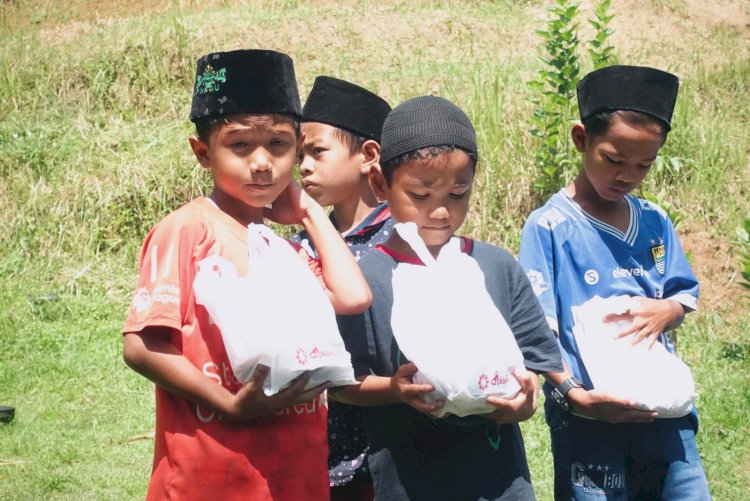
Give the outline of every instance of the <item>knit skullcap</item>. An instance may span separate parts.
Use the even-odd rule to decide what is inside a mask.
[[[407,153],[425,148],[439,146],[450,146],[458,148],[477,156],[477,145],[475,131],[467,115],[454,104],[443,98],[435,96],[422,96],[405,101],[394,108],[386,119],[382,129],[380,162],[385,163]]]

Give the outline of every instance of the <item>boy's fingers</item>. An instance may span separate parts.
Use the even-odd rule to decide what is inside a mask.
[[[499,409],[509,409],[513,406],[511,405],[512,400],[504,399],[500,397],[494,396],[489,396],[486,398],[486,402],[495,407]],[[518,397],[513,397],[516,398]]]
[[[258,364],[255,368],[248,383],[248,384],[252,384],[256,388],[261,388],[267,377],[270,371],[270,370],[267,366]]]
[[[645,423],[653,421],[659,414],[655,412],[638,410],[620,410],[614,414],[612,422],[626,422]]]
[[[625,311],[627,312],[621,313],[611,313],[606,315],[602,318],[602,322],[606,323],[614,321],[624,320],[632,317],[632,314],[630,310]]]
[[[322,393],[327,389],[331,387],[331,382],[326,382],[304,391],[297,396],[294,403],[299,403],[308,402],[316,397]]]
[[[427,403],[416,397],[414,397],[409,399],[409,404],[416,409],[424,413],[428,413],[429,414],[443,407],[444,403],[442,400],[434,401],[436,402]]]
[[[418,396],[423,394],[432,392],[434,389],[431,385],[427,384],[406,384],[401,386],[401,390],[405,395],[414,396]]]
[[[513,375],[521,386],[522,390],[526,391],[530,386],[533,387],[532,379],[530,373],[524,367],[520,367],[513,370]]]
[[[299,393],[303,392],[305,387],[310,380],[311,374],[308,370],[294,380],[290,386],[279,392],[275,395],[281,398],[285,398],[294,399]]]
[[[409,362],[399,367],[396,374],[400,377],[410,376],[416,373],[418,370],[415,364],[411,362]]]

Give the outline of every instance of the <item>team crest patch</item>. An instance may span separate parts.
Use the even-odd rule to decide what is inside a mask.
[[[214,92],[219,90],[219,83],[226,83],[226,68],[222,68],[217,71],[210,65],[207,65],[203,73],[196,77],[195,94],[206,94],[210,92]]]
[[[654,261],[656,270],[660,276],[663,276],[665,272],[665,244],[661,244],[650,248],[651,252]]]

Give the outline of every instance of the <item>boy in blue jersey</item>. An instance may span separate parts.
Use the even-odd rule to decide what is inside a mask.
[[[392,318],[398,292],[394,278],[403,266],[425,265],[410,246],[397,232],[358,261],[375,297],[372,307],[362,315],[354,316],[342,336],[352,356],[355,375],[363,384],[337,389],[331,395],[364,407],[364,418],[371,448],[368,458],[377,500],[534,500],[519,423],[534,414],[539,388],[538,374],[563,370],[558,346],[544,318],[544,314],[520,265],[508,252],[493,245],[454,235],[466,218],[477,161],[476,131],[465,113],[451,102],[436,96],[422,96],[406,101],[393,109],[383,125],[381,167],[372,169],[370,179],[376,195],[388,201],[395,223],[415,223],[419,236],[434,257],[446,246],[456,244],[482,271],[487,294],[509,326],[523,355],[526,371],[514,373],[522,389],[515,398],[506,399],[490,396],[486,401],[496,409],[488,414],[436,419],[434,413],[444,402],[427,403],[419,397],[432,391],[432,385],[414,383],[412,377],[419,368],[405,358],[395,338]],[[457,345],[463,341],[461,330],[444,337],[428,330],[423,334],[434,343]],[[468,328],[475,328],[461,308],[442,310],[435,306],[432,314],[439,318],[460,317]]]
[[[706,480],[694,438],[698,428],[696,411],[681,418],[659,420],[657,414],[636,407],[636,403],[594,390],[575,340],[572,310],[598,295],[605,298],[624,295],[636,297],[636,306],[621,314],[606,314],[604,321],[629,320],[633,323],[619,337],[632,336],[632,344],[663,342],[670,351],[675,350],[667,333],[682,323],[685,313],[696,310],[699,288],[668,215],[657,205],[630,195],[645,178],[667,136],[679,86],[677,76],[652,68],[629,66],[611,66],[589,73],[577,86],[581,122],[573,126],[571,134],[576,148],[582,155],[582,167],[576,179],[531,214],[523,228],[520,258],[552,329],[557,333],[566,367],[564,372],[547,374],[545,410],[551,432],[555,471],[555,499],[710,499]]]
[[[330,220],[343,237],[352,254],[358,259],[389,237],[393,224],[387,203],[379,203],[370,186],[368,178],[370,169],[379,162],[381,129],[391,108],[386,101],[366,89],[346,81],[326,76],[318,76],[304,106],[301,128],[303,137],[300,164],[301,183],[306,192],[322,206],[331,206]],[[332,501],[364,501],[372,499],[372,485],[366,459],[368,449],[361,408],[333,401],[333,393],[328,414],[329,457],[328,462]],[[290,239],[299,243],[315,256],[316,250],[305,230]],[[340,331],[346,331],[345,318],[337,317]]]

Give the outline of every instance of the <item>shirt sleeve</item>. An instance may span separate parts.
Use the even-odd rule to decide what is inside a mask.
[[[153,228],[145,240],[141,252],[138,280],[126,321],[122,332],[140,332],[146,328],[155,326],[181,330],[192,292],[192,285],[194,277],[193,252],[197,244],[205,235],[205,228],[201,225],[189,225],[181,224],[181,218],[173,215],[164,219]]]
[[[375,252],[379,251],[371,251],[359,263],[365,278],[373,294],[373,300],[371,306],[363,314],[337,317],[341,334],[347,349],[351,355],[355,378],[373,374],[382,376],[391,374],[390,360],[391,352],[386,346],[390,346],[393,338],[390,322],[390,314],[392,307],[391,270]]]
[[[513,299],[510,318],[510,326],[513,333],[524,357],[524,365],[529,369],[539,373],[554,372],[559,372],[563,370],[561,354],[557,340],[545,319],[545,315],[523,270],[517,262],[513,259]]]
[[[337,323],[346,348],[351,356],[351,361],[355,377],[359,377],[371,374],[370,362],[370,351],[369,347],[371,343],[369,341],[372,337],[371,323],[368,317],[370,311],[356,315],[337,315]]]
[[[541,305],[548,323],[555,333],[559,333],[557,309],[555,294],[556,287],[555,278],[555,263],[553,245],[553,234],[550,225],[546,225],[533,213],[526,222],[522,230],[519,261],[527,276],[532,290]]]

